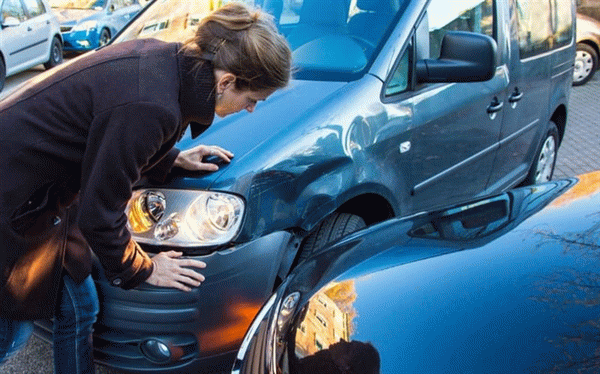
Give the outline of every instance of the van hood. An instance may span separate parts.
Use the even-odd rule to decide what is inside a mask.
[[[178,181],[174,181],[175,184],[184,183],[181,187],[200,184],[202,188],[206,188],[219,178],[229,177],[234,178],[240,173],[245,173],[249,170],[248,162],[260,162],[258,158],[269,157],[269,154],[257,154],[256,149],[267,143],[280,147],[286,142],[281,139],[288,136],[295,131],[300,131],[298,124],[304,121],[311,121],[310,117],[326,102],[334,98],[339,91],[349,83],[345,82],[329,82],[293,80],[287,87],[276,92],[264,102],[260,102],[252,114],[245,111],[222,118],[216,117],[212,125],[205,130],[201,135],[193,139],[189,127],[177,146],[181,150],[189,149],[200,144],[217,145],[233,152],[235,156],[231,163],[222,166],[220,171],[204,175],[199,179],[195,176]]]

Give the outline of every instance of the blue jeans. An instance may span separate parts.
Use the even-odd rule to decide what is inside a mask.
[[[54,369],[55,373],[67,374],[94,373],[92,338],[92,326],[95,321],[99,308],[99,303],[95,285],[90,275],[81,284],[77,284],[65,273],[62,285],[54,320]],[[26,344],[33,331],[33,321],[17,321],[0,318],[0,363],[14,354]]]

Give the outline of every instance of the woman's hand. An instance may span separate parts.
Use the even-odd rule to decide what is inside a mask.
[[[154,266],[152,273],[146,282],[152,285],[160,287],[169,287],[178,289],[184,291],[191,291],[192,287],[197,287],[206,279],[203,275],[187,267],[201,268],[205,268],[206,264],[201,261],[190,259],[180,259],[183,252],[169,251],[159,253],[152,258]]]
[[[180,152],[174,162],[174,166],[193,171],[216,171],[220,168],[215,163],[207,162],[203,162],[203,158],[207,156],[215,156],[228,163],[230,162],[234,155],[229,151],[217,146],[212,146],[200,145],[188,150]]]

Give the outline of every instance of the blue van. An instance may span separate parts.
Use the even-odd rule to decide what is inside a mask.
[[[130,228],[134,237],[150,254],[175,249],[207,263],[206,283],[189,293],[144,284],[129,292],[113,286],[98,272],[96,279],[102,305],[94,336],[97,363],[120,370],[141,373],[178,373],[229,370],[245,333],[260,307],[295,266],[330,241],[374,223],[501,192],[518,185],[551,180],[558,149],[565,132],[575,53],[575,7],[572,1],[540,0],[310,0],[265,0],[253,2],[271,12],[290,43],[297,72],[289,87],[273,94],[265,103],[260,103],[252,115],[243,112],[218,120],[194,141],[188,133],[177,145],[181,150],[200,144],[215,144],[230,150],[237,156],[213,174],[176,173],[162,186],[142,181],[131,200]],[[153,0],[112,42],[149,37],[167,40],[187,40],[204,14],[225,1]]]

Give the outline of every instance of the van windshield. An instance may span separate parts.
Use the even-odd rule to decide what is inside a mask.
[[[260,7],[273,15],[281,33],[286,36],[292,49],[297,79],[352,80],[362,76],[389,33],[409,0],[246,0],[245,3]],[[140,38],[155,38],[166,41],[183,42],[194,35],[195,27],[204,15],[228,2],[224,0],[155,0],[113,41],[118,42]]]

